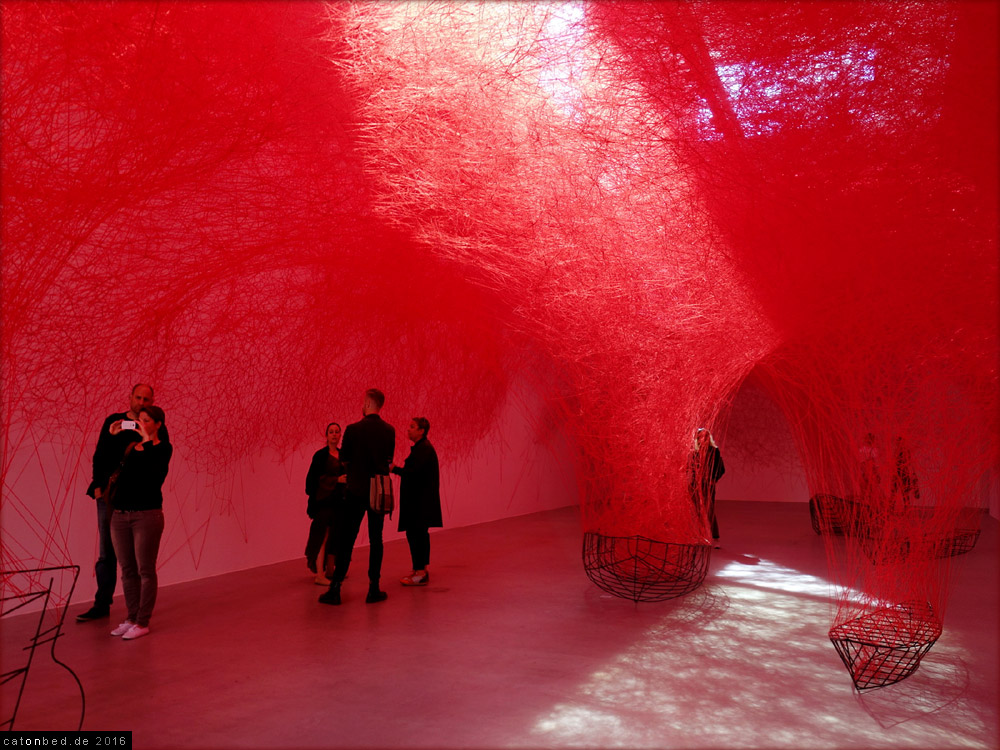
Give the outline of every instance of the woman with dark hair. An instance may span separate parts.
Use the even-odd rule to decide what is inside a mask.
[[[716,483],[726,472],[720,451],[709,430],[700,427],[695,433],[693,447],[688,466],[689,480],[689,488],[694,504],[710,529],[713,540],[719,540],[719,529],[715,513]]]
[[[306,477],[305,490],[308,497],[307,514],[311,521],[305,552],[308,569],[316,575],[315,581],[316,585],[330,585],[329,575],[333,572],[335,543],[333,525],[334,510],[337,503],[342,500],[346,490],[346,469],[340,460],[339,449],[342,428],[337,422],[331,422],[326,429],[327,444],[314,454]],[[316,560],[323,547],[323,571],[318,570]]]
[[[407,433],[408,437],[413,444],[409,455],[402,466],[391,465],[391,471],[401,476],[399,530],[405,532],[411,555],[413,570],[400,581],[405,586],[425,586],[430,579],[427,570],[430,552],[429,527],[442,527],[442,517],[439,482],[439,466],[436,451],[427,438],[430,426],[425,417],[416,417],[411,420]]]
[[[113,545],[121,570],[122,586],[128,617],[110,633],[127,641],[147,635],[158,589],[156,562],[164,525],[162,486],[165,480],[172,451],[170,442],[162,438],[165,416],[162,409],[152,404],[139,409],[139,420],[129,423],[118,420],[109,426],[111,434],[125,433],[134,435],[113,478],[113,489],[109,491],[109,505],[112,512],[110,526]]]

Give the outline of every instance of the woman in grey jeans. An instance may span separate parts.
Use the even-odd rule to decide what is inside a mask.
[[[127,610],[127,619],[110,633],[127,641],[147,635],[157,593],[156,561],[164,524],[162,486],[165,480],[172,451],[172,444],[159,438],[165,417],[164,411],[155,405],[143,407],[134,425],[115,422],[108,428],[112,434],[131,429],[135,436],[122,461],[112,501],[111,537],[121,571],[122,586]]]

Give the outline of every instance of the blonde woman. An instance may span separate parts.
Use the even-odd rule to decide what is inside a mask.
[[[692,452],[688,462],[689,488],[693,502],[701,515],[706,521],[706,527],[710,527],[713,540],[719,541],[719,530],[715,512],[716,482],[726,473],[721,453],[710,432],[705,428],[700,428],[695,432]]]

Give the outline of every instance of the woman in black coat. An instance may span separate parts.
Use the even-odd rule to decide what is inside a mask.
[[[711,529],[712,539],[719,540],[719,529],[715,513],[716,483],[724,475],[725,469],[721,454],[710,432],[704,428],[699,428],[695,434],[693,450],[689,460],[689,488],[694,504]]]
[[[417,417],[411,421],[406,434],[413,444],[409,455],[402,466],[392,465],[391,471],[401,476],[399,530],[405,532],[410,550],[413,569],[411,573],[400,580],[402,584],[408,586],[426,586],[430,578],[427,571],[430,550],[429,537],[429,528],[443,526],[440,498],[439,465],[435,449],[426,438],[430,427],[427,418]]]
[[[305,490],[308,497],[307,514],[311,521],[305,552],[308,569],[315,574],[317,585],[330,585],[325,572],[333,570],[333,552],[335,545],[333,526],[334,506],[345,494],[345,469],[340,460],[338,448],[341,436],[341,426],[334,422],[326,426],[327,444],[314,454],[306,477]],[[317,566],[317,558],[325,541],[323,563],[325,568],[319,573]]]

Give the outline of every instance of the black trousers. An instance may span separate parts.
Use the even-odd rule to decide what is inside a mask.
[[[697,511],[702,517],[707,519],[708,524],[713,539],[719,540],[719,528],[715,512],[715,501],[716,497],[715,486],[713,485],[700,491],[696,488],[691,488],[691,493],[692,501]]]
[[[353,548],[360,530],[361,523],[367,513],[368,520],[368,531],[370,544],[368,577],[371,584],[377,586],[380,578],[383,555],[383,528],[385,514],[370,510],[368,496],[357,496],[348,492],[344,500],[335,507],[333,530],[336,540],[335,551],[336,559],[332,580],[333,584],[340,584],[346,576],[351,562]]]
[[[118,562],[113,544],[110,527],[112,512],[104,499],[96,499],[99,538],[98,557],[95,564],[95,574],[97,582],[97,590],[94,606],[100,608],[109,608],[112,604],[117,581]]]
[[[414,571],[425,569],[429,562],[430,544],[428,528],[418,528],[416,529],[407,529],[405,533],[409,547]]]
[[[715,491],[713,486],[709,500],[709,507],[708,511],[712,536],[714,540],[718,540],[720,537],[718,524],[715,511]]]

